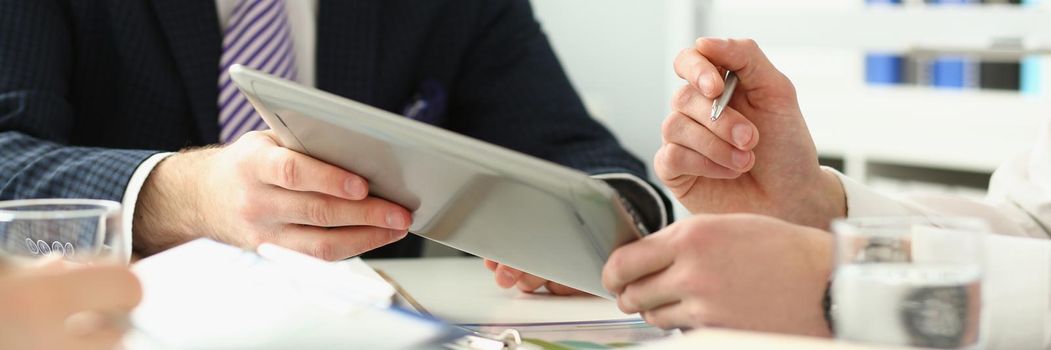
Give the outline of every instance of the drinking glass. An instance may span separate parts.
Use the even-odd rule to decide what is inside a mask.
[[[893,345],[945,349],[975,349],[981,347],[982,264],[983,236],[988,229],[982,220],[967,218],[929,218],[902,217],[898,218],[869,218],[836,220],[832,226],[836,236],[835,251],[836,266],[831,289],[833,324],[837,339]]]
[[[0,202],[0,255],[8,260],[21,261],[28,261],[50,256],[58,256],[70,262],[96,264],[101,263],[126,264],[130,255],[130,248],[124,236],[122,224],[121,204],[111,201],[83,199],[31,199]]]

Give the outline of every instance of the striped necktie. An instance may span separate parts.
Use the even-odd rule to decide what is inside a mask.
[[[219,94],[218,98],[220,135],[219,140],[223,143],[230,143],[246,132],[265,129],[266,125],[232,82],[228,70],[234,64],[240,64],[289,80],[296,80],[296,68],[292,38],[283,0],[239,0],[235,6],[224,32],[223,49],[220,61]]]

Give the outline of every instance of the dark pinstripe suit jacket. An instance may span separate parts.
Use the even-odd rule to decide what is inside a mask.
[[[150,154],[217,142],[217,83],[221,38],[214,0],[0,0],[0,199],[54,197],[75,197],[120,200],[133,170]],[[318,16],[316,78],[318,88],[398,113],[421,97],[431,99],[425,120],[440,127],[592,173],[627,172],[646,178],[642,164],[623,149],[606,129],[589,117],[557,61],[526,0],[321,0]],[[419,254],[419,240],[412,238],[373,253],[377,256],[406,256]]]

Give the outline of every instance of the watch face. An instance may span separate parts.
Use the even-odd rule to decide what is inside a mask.
[[[978,316],[977,306],[974,302],[979,296],[973,295],[969,285],[955,285],[953,286],[925,287],[916,289],[909,293],[902,302],[901,309],[901,315],[903,323],[910,339],[910,345],[915,346],[933,348],[957,348],[971,344],[977,340]]]

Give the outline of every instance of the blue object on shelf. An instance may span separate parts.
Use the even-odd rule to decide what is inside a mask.
[[[1039,95],[1042,91],[1041,81],[1042,75],[1042,64],[1040,56],[1028,56],[1022,60],[1021,69],[1021,74],[1020,89],[1022,94],[1029,95]]]
[[[873,5],[899,5],[903,3],[903,1],[901,0],[865,0],[866,4]]]
[[[865,56],[866,83],[877,85],[886,85],[901,84],[903,80],[904,57],[898,54],[880,53],[870,53]]]
[[[959,89],[976,86],[976,80],[974,77],[974,63],[970,60],[964,57],[950,56],[936,58],[931,64],[932,83],[935,87],[944,88]]]

